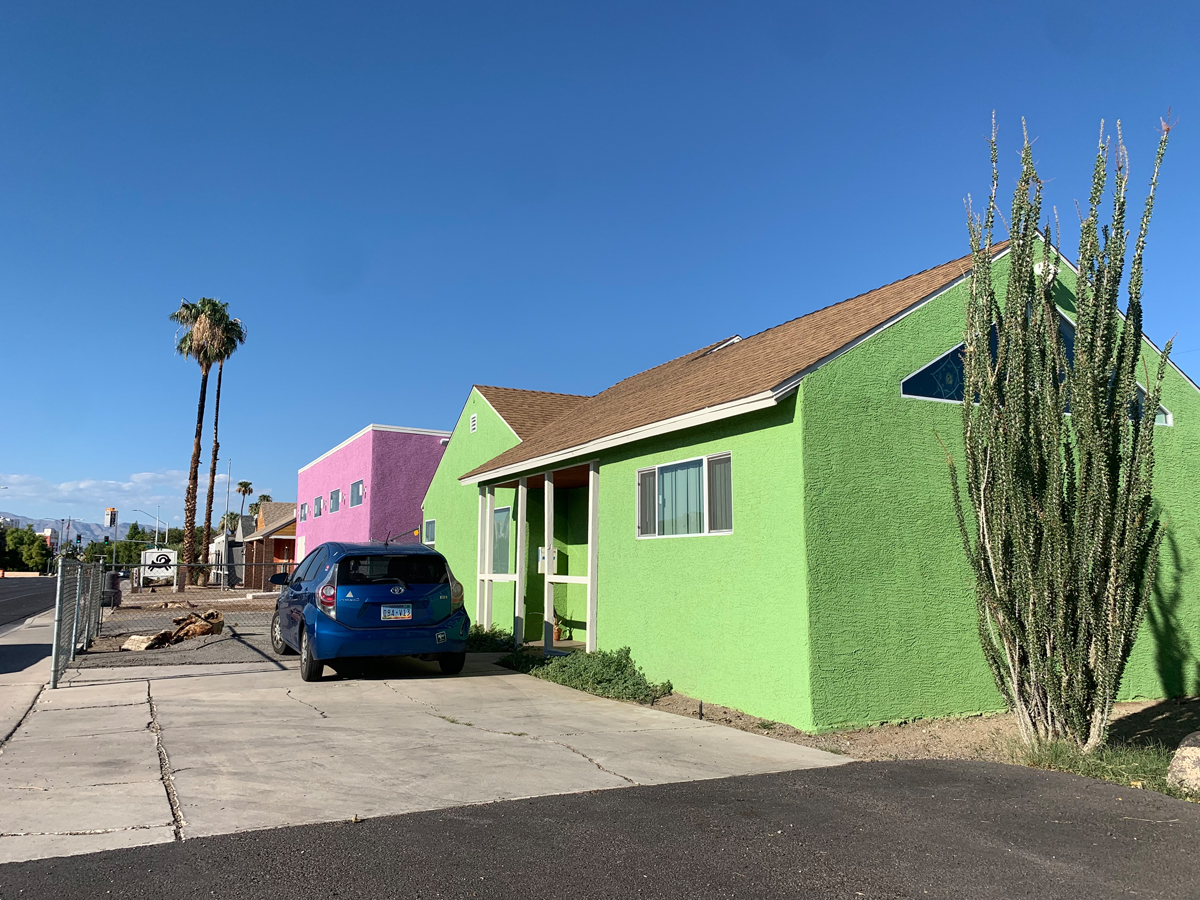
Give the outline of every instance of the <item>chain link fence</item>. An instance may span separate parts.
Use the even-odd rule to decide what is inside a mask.
[[[114,573],[112,601],[104,604],[103,614],[85,662],[90,666],[148,664],[162,664],[168,662],[227,662],[257,660],[270,653],[270,626],[280,588],[270,583],[271,574],[289,574],[296,564],[289,562],[239,563],[237,578],[215,577],[222,567],[196,564],[190,566],[183,564],[126,567]],[[175,630],[191,613],[200,616],[214,610],[222,615],[223,624],[220,634],[191,639],[156,650],[120,653],[131,637],[148,637]]]
[[[62,559],[59,565],[57,580],[52,656],[51,688],[56,688],[60,677],[79,649],[88,647],[99,632],[104,591],[104,566],[100,563],[83,563],[76,560]]]

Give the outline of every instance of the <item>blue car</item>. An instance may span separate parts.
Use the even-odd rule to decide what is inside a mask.
[[[470,621],[463,607],[463,587],[454,578],[443,555],[422,545],[352,544],[330,542],[316,547],[291,574],[274,574],[269,581],[281,587],[271,628],[272,648],[281,655],[299,653],[301,678],[307,682],[320,679],[325,665],[338,659],[414,655],[437,660],[444,674],[458,674],[464,667]]]

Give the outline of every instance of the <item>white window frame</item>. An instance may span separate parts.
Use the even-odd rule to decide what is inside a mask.
[[[340,511],[342,496],[340,489],[335,489],[330,490],[329,505],[329,510],[330,514]],[[334,508],[334,496],[337,495],[337,509]]]
[[[313,519],[318,518],[322,516],[323,512],[323,495],[314,498],[313,504]]]
[[[421,538],[422,542],[425,546],[434,547],[436,538],[436,518],[423,519]],[[428,536],[431,524],[433,527],[434,535],[434,539],[430,540]]]
[[[307,521],[308,517],[308,503],[300,503],[300,510],[299,521],[303,522]]]
[[[501,573],[495,573],[495,553],[496,531],[493,524],[492,530],[492,552],[493,556],[492,569],[494,574],[510,575],[515,573],[508,571]],[[495,507],[493,511],[493,523],[497,514],[501,513],[505,513],[507,518],[512,519],[512,508],[510,504],[506,506]],[[510,521],[509,544],[509,556],[511,557],[513,550],[512,546],[513,542],[512,540],[516,524]],[[506,570],[510,569],[509,561],[507,558],[504,565]]]
[[[469,430],[473,435],[477,430],[477,414],[472,413],[470,417],[469,424]]]
[[[361,479],[352,483],[348,499],[348,504],[350,508],[353,508],[362,505],[365,499],[365,488],[364,481]],[[354,491],[354,486],[359,484],[359,499],[358,503],[353,503]]]
[[[721,451],[715,453],[672,461],[652,466],[643,467],[636,470],[634,489],[634,531],[636,540],[652,540],[732,535],[735,530],[709,530],[709,462],[715,459],[733,458],[731,451]],[[639,533],[640,508],[640,484],[642,473],[655,472],[655,523],[657,532],[658,514],[657,503],[658,491],[661,486],[661,469],[691,462],[703,461],[701,490],[702,504],[701,514],[702,530],[694,534],[660,535],[656,533],[644,535]],[[730,472],[732,501],[732,465]]]

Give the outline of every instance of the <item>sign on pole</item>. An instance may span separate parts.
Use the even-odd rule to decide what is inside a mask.
[[[174,576],[177,559],[177,551],[173,549],[149,549],[141,552],[142,576],[150,578],[169,578]]]
[[[109,528],[114,528],[117,524],[117,518],[118,510],[115,508],[108,508],[105,510],[104,523],[104,527]]]

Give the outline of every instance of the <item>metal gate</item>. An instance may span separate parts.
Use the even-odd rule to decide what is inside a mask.
[[[51,688],[56,688],[61,675],[80,647],[86,648],[99,631],[103,585],[103,563],[88,564],[69,559],[63,559],[59,562],[53,635]]]

